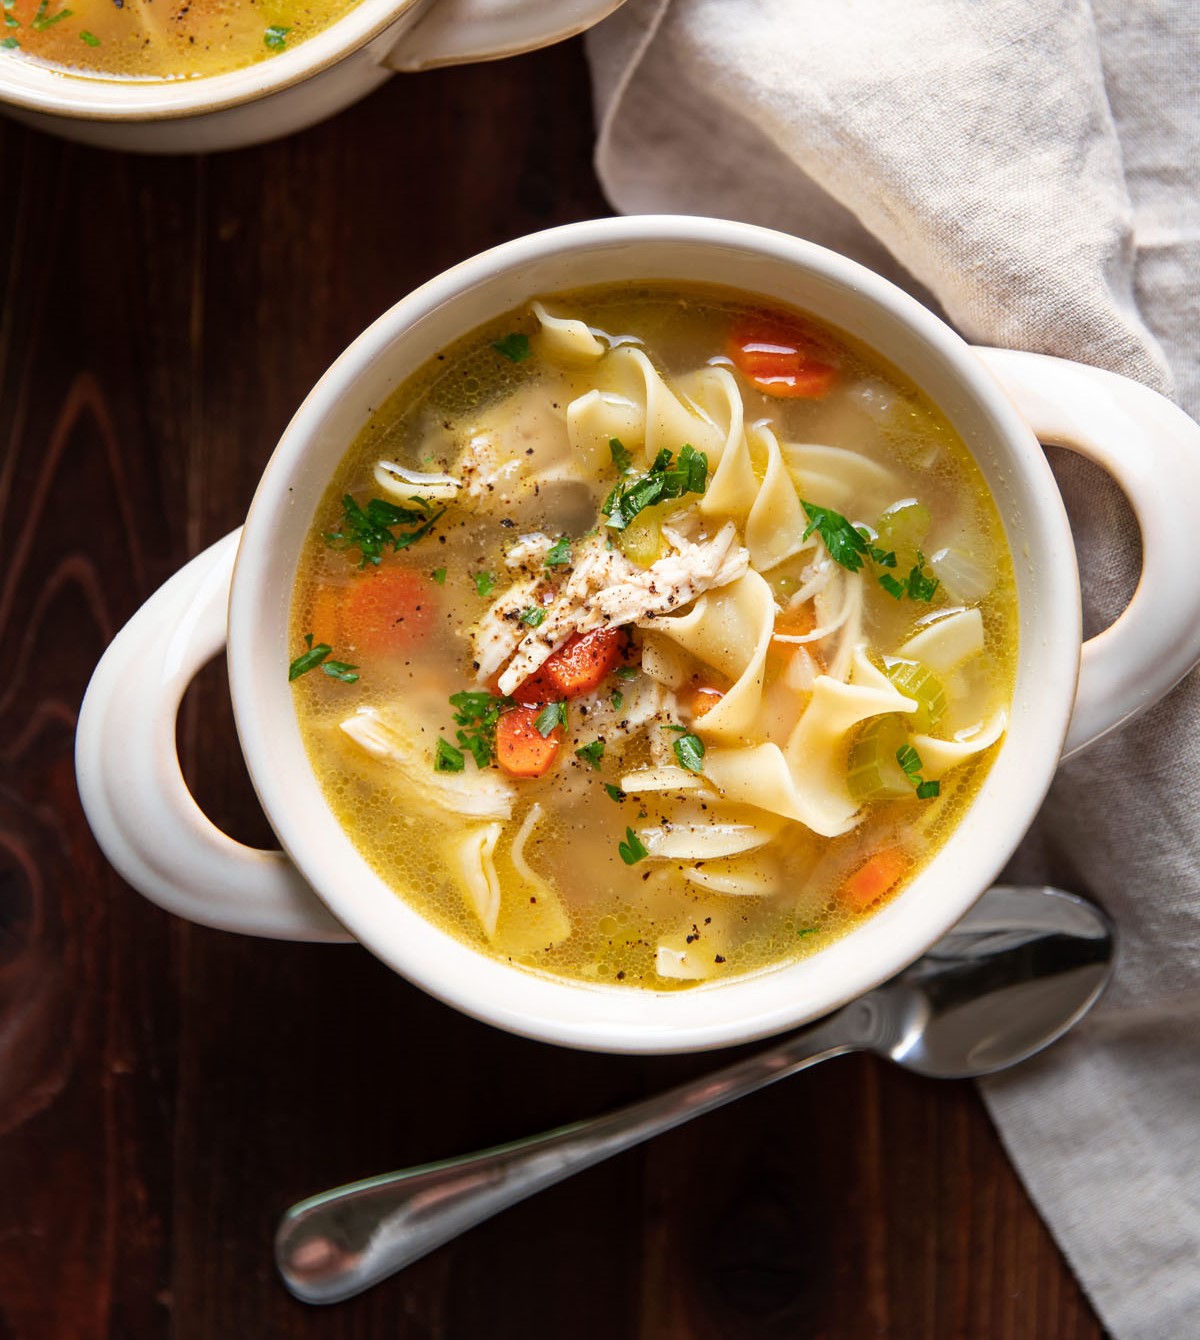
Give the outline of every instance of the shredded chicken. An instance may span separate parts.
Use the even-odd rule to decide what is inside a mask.
[[[482,819],[506,820],[511,817],[516,792],[513,787],[496,772],[474,770],[457,773],[438,773],[431,765],[430,750],[419,745],[420,731],[396,709],[380,709],[364,706],[340,723],[340,729],[363,750],[393,767],[395,780],[401,785],[412,801],[431,809]]]
[[[504,555],[504,563],[511,571],[521,571],[529,575],[540,573],[544,570],[546,555],[555,542],[543,532],[533,532],[519,536],[518,540],[507,549]]]
[[[519,621],[520,613],[539,603],[538,594],[543,579],[536,577],[527,577],[514,582],[492,603],[484,614],[467,632],[472,644],[477,677],[480,683],[488,681],[513,654],[527,631],[527,626]]]
[[[726,585],[746,573],[749,559],[747,550],[736,542],[736,528],[730,521],[712,538],[693,541],[679,528],[662,530],[672,550],[644,570],[615,549],[609,549],[603,534],[577,546],[570,576],[547,610],[541,626],[527,633],[517,646],[514,657],[499,679],[500,692],[509,694],[574,634],[631,624],[645,625],[686,605],[707,590]]]

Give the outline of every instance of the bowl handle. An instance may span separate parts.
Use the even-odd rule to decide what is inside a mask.
[[[1040,441],[1078,451],[1108,472],[1128,496],[1142,532],[1142,569],[1138,586],[1127,608],[1109,628],[1083,643],[1077,696],[1063,752],[1066,759],[1157,703],[1200,660],[1200,575],[1196,537],[1200,519],[1200,427],[1178,407],[1146,386],[1105,370],[1039,354],[982,348],[975,350],[1001,384]]]
[[[184,691],[198,672],[225,645],[228,596],[240,530],[225,537],[188,563],[140,608],[108,647],[90,681],[79,715],[75,753],[77,782],[86,817],[105,855],[132,886],[166,910],[207,926],[273,938],[314,941],[351,939],[282,852],[254,849],[235,841],[216,828],[197,806],[181,774],[176,742],[176,721]]]
[[[525,53],[579,34],[619,7],[623,0],[556,0],[550,5],[544,0],[436,0],[381,59],[380,63],[393,71],[418,71],[449,65],[484,61]]]

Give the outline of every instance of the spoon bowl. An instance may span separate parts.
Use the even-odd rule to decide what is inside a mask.
[[[284,1215],[276,1239],[276,1261],[287,1287],[304,1302],[331,1303],[353,1296],[506,1207],[601,1160],[820,1061],[852,1051],[867,1050],[919,1074],[939,1078],[962,1078],[992,1073],[1030,1057],[1055,1041],[1092,1007],[1110,978],[1116,950],[1115,928],[1102,911],[1084,900],[1051,888],[995,887],[945,936],[907,969],[829,1016],[748,1059],[612,1113],[464,1157],[380,1176],[331,1190],[295,1205]]]

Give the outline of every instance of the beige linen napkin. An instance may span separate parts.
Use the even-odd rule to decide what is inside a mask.
[[[632,0],[588,37],[599,120],[598,169],[612,201],[624,212],[673,211],[735,217],[791,231],[857,258],[932,303],[971,341],[1052,353],[1111,368],[1152,385],[1200,418],[1200,2],[1187,0],[1128,5],[1121,0],[849,0],[820,6],[793,0]],[[984,1085],[985,1098],[1021,1174],[1107,1325],[1120,1340],[1196,1340],[1200,1329],[1200,679],[1194,674],[1152,713],[1061,769],[1039,821],[1009,872],[1022,882],[1053,882],[1097,898],[1119,922],[1125,939],[1117,980],[1094,1016],[1045,1057]],[[1104,476],[1063,452],[1052,453],[1080,547],[1088,634],[1114,619],[1137,581],[1138,535],[1125,502]]]

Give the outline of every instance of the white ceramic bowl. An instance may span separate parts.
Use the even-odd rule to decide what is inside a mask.
[[[522,1034],[568,1045],[625,1052],[686,1050],[747,1041],[820,1016],[899,970],[954,924],[995,877],[1037,811],[1062,754],[1082,747],[1160,698],[1200,658],[1200,581],[1190,537],[1200,508],[1200,428],[1167,401],[1125,378],[1042,356],[971,349],[926,309],[884,280],[836,254],[791,237],[731,222],[683,217],[633,217],[571,225],[506,244],[443,273],[384,314],[336,361],[301,406],[266,468],[240,539],[234,534],[195,559],[143,606],[106,652],[84,701],[78,729],[77,774],[87,816],[105,852],[130,883],[158,903],[199,922],[262,935],[315,939],[352,935],[404,976],[469,1014]],[[373,872],[334,820],[308,764],[287,682],[289,605],[298,556],[326,482],[371,410],[438,349],[533,296],[590,284],[646,280],[719,281],[761,298],[806,309],[870,344],[925,390],[947,415],[977,459],[1001,511],[1015,563],[1020,614],[1019,668],[1009,730],[976,802],[938,855],[901,894],[858,928],[809,959],[739,979],[670,993],[568,982],[519,969],[474,951],[424,920]],[[1085,452],[1116,476],[1133,502],[1144,536],[1143,581],[1120,621],[1081,648],[1078,581],[1069,523],[1035,434]],[[225,642],[228,601],[228,663],[238,730],[254,785],[287,855],[251,851],[216,832],[184,788],[175,751],[175,714],[189,679]]]
[[[362,0],[349,14],[307,40],[264,61],[222,74],[187,80],[109,80],[72,75],[8,52],[0,52],[0,109],[38,128],[91,144],[120,149],[154,152],[198,152],[236,147],[269,140],[312,125],[366,95],[394,73],[497,58],[541,47],[581,32],[621,5],[621,0],[381,0]]]

